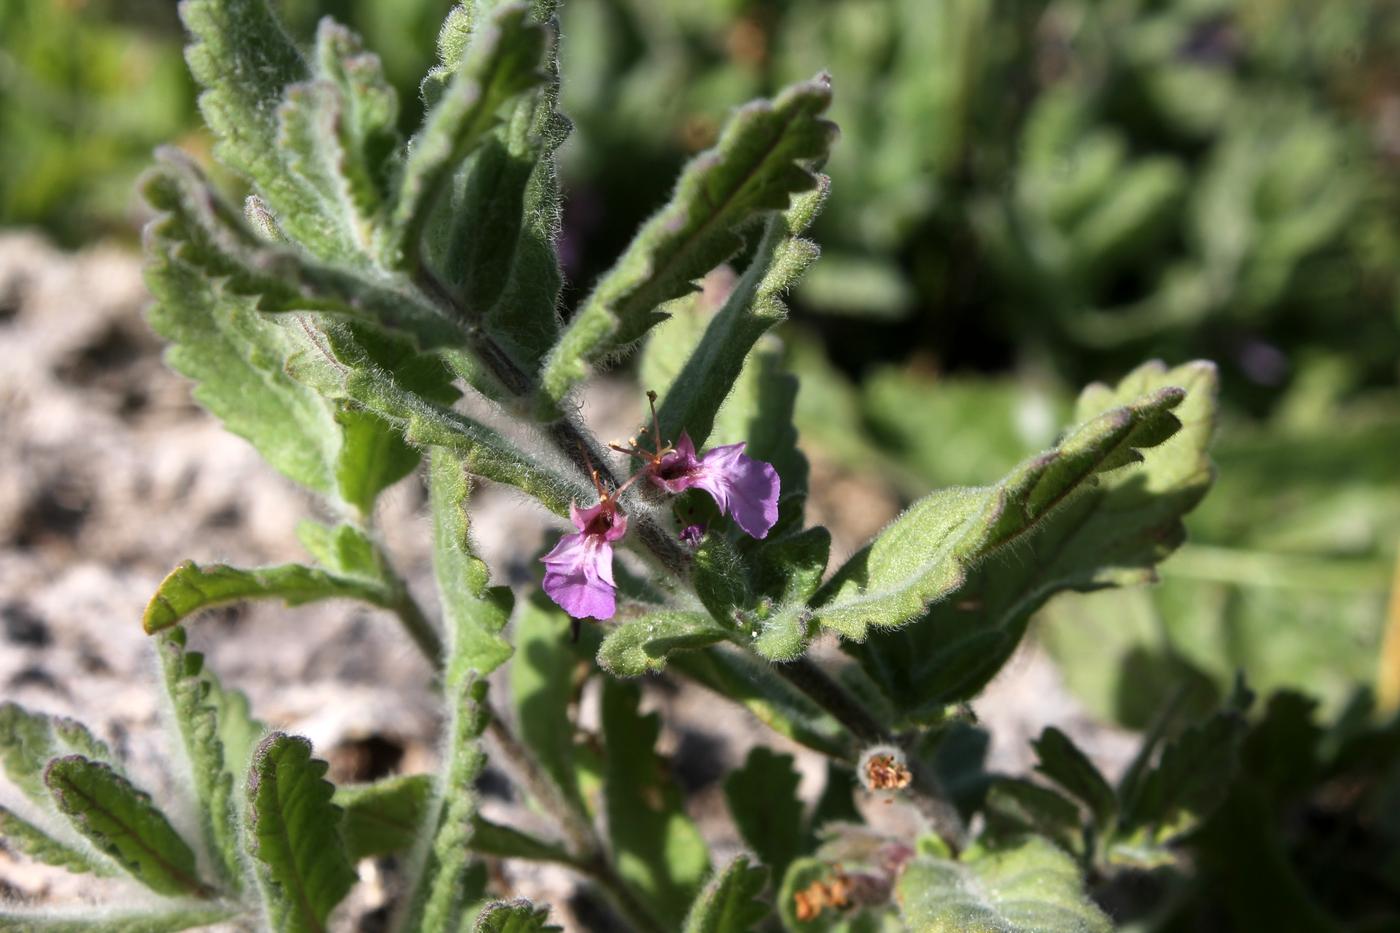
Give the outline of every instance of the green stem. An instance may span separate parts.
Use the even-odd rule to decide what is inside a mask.
[[[406,587],[401,586],[399,597],[392,608],[407,633],[436,671],[441,671],[444,663],[444,649],[440,635],[408,591]]]
[[[771,665],[770,669],[796,687],[834,717],[864,746],[884,744],[903,748],[914,778],[912,800],[930,822],[935,832],[954,853],[960,851],[965,842],[967,831],[961,816],[949,801],[947,794],[936,774],[913,753],[912,742],[891,732],[852,694],[808,658],[802,657],[788,663]]]

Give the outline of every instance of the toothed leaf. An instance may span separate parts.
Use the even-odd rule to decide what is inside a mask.
[[[485,23],[474,29],[456,72],[426,116],[423,128],[410,142],[391,220],[392,250],[404,262],[412,262],[418,256],[418,242],[449,178],[475,146],[480,145],[497,123],[498,114],[507,101],[538,83],[547,34],[543,26],[529,21],[528,12],[519,5],[500,6]]]
[[[510,658],[513,649],[501,634],[511,615],[514,599],[509,588],[489,586],[489,569],[473,552],[469,536],[468,504],[470,481],[463,459],[443,448],[433,448],[431,455],[429,474],[430,501],[434,524],[434,566],[453,666],[447,675],[449,684],[459,682],[469,669],[485,676]]]
[[[343,810],[342,833],[350,860],[356,862],[365,857],[387,855],[411,849],[423,827],[424,819],[431,807],[434,788],[431,775],[409,775],[389,778],[371,784],[343,786],[336,789],[332,802]]]
[[[50,761],[43,777],[60,812],[65,815],[76,829],[144,885],[163,895],[206,897],[212,892],[199,878],[195,853],[173,828],[167,818],[152,804],[150,795],[138,789],[109,766],[73,754]]]
[[[71,845],[55,839],[42,829],[22,818],[7,808],[0,806],[0,839],[6,848],[43,863],[67,869],[72,872],[105,875],[114,873],[112,866]]]
[[[660,725],[655,715],[643,716],[637,711],[641,692],[634,686],[609,678],[603,681],[602,723],[606,749],[604,789],[608,829],[619,875],[632,886],[664,928],[677,929],[684,922],[685,909],[697,893],[709,866],[708,848],[685,812],[679,790],[669,779],[655,748]]]
[[[743,767],[730,773],[724,783],[724,791],[731,815],[744,841],[777,878],[783,877],[789,864],[801,853],[806,839],[802,803],[797,793],[800,777],[794,766],[794,757],[759,746],[750,751]]]
[[[478,799],[473,785],[486,760],[479,741],[489,722],[490,710],[486,703],[487,683],[472,676],[451,689],[446,759],[438,777],[410,865],[401,930],[450,930],[460,928],[471,899],[471,838]]]
[[[486,905],[478,916],[473,928],[473,933],[562,933],[562,928],[548,923],[549,908],[536,908],[529,900],[519,899],[508,902],[496,902]]]
[[[768,872],[764,867],[750,866],[747,858],[739,856],[711,880],[693,904],[685,924],[684,933],[749,933],[757,928],[770,913],[769,907],[758,900],[766,884]]]
[[[767,212],[788,210],[792,196],[816,187],[817,179],[807,166],[824,160],[834,136],[834,126],[820,117],[832,97],[828,78],[824,75],[789,88],[772,101],[760,100],[739,109],[725,127],[716,146],[693,159],[683,171],[670,202],[644,226],[625,253],[595,287],[544,362],[543,383],[548,399],[557,404],[587,374],[587,365],[619,353],[663,319],[659,306],[690,291],[698,278],[739,251],[744,243],[740,231]]]
[[[381,582],[341,576],[298,564],[289,564],[246,570],[217,564],[201,567],[190,560],[180,565],[165,578],[148,604],[143,616],[143,628],[152,634],[168,629],[194,613],[207,608],[248,599],[276,598],[291,606],[332,598],[356,599],[378,606],[391,606],[395,595]]]
[[[610,631],[602,643],[597,656],[598,664],[616,677],[634,677],[664,669],[670,657],[675,653],[696,650],[726,640],[729,633],[716,625],[710,616],[702,613],[661,611],[630,619]]]
[[[226,755],[219,719],[220,711],[225,704],[222,689],[214,675],[205,669],[203,655],[185,650],[186,636],[184,630],[177,628],[158,637],[156,643],[167,694],[170,698],[175,720],[191,770],[192,781],[205,838],[212,844],[215,864],[222,882],[237,892],[242,882],[242,848],[234,790],[235,775],[242,776],[244,762]]]
[[[311,743],[302,737],[276,732],[264,738],[255,751],[247,781],[249,850],[256,861],[271,926],[280,931],[325,931],[328,914],[350,890],[356,879],[340,834],[341,810],[331,803],[334,788],[324,777],[328,763],[311,757]]]
[[[1077,413],[1083,422],[1054,450],[1025,462],[994,488],[943,490],[918,503],[841,570],[817,596],[821,621],[848,635],[869,637],[863,645],[845,644],[899,709],[914,717],[935,716],[943,705],[970,697],[988,681],[1019,644],[1031,614],[1058,591],[1083,591],[1142,583],[1154,578],[1155,566],[1179,545],[1184,535],[1181,518],[1199,502],[1213,478],[1207,451],[1214,424],[1216,375],[1210,363],[1190,363],[1172,370],[1148,363],[1117,386],[1086,389]],[[910,623],[892,632],[866,627]]]

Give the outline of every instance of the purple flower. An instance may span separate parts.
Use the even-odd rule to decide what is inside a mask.
[[[756,538],[763,538],[777,521],[780,478],[771,464],[743,456],[744,442],[713,448],[702,457],[697,457],[693,443],[686,432],[682,432],[674,450],[668,451],[649,466],[649,474],[653,483],[675,495],[694,486],[703,489],[714,499],[722,514],[730,514],[742,530]]]
[[[569,517],[579,532],[564,535],[553,549],[540,560],[547,566],[542,586],[546,593],[574,619],[593,618],[604,621],[615,615],[616,591],[612,568],[613,552],[612,543],[623,537],[627,528],[627,517],[618,511],[614,500],[605,496],[595,505],[582,510],[571,504]]]
[[[681,542],[692,547],[698,545],[705,535],[707,530],[705,525],[698,523],[692,523],[683,528],[679,534],[679,538]]]

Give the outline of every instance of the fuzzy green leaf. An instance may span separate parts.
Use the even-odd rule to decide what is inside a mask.
[[[767,661],[745,651],[727,650],[722,645],[709,650],[685,653],[672,658],[670,666],[725,698],[742,705],[761,722],[780,734],[829,756],[847,757],[855,753],[848,746],[848,735],[841,726],[804,694],[781,678],[773,677]]]
[[[106,764],[73,755],[50,760],[43,777],[58,807],[78,831],[143,884],[162,895],[208,897],[212,892],[199,878],[195,853],[151,802],[150,796],[137,788]]]
[[[216,138],[215,156],[225,165],[248,178],[287,234],[323,254],[334,255],[345,247],[326,236],[324,216],[306,208],[306,191],[286,172],[278,145],[278,109],[286,86],[307,79],[307,64],[264,0],[185,0],[180,6],[181,16],[193,39],[185,55],[195,81],[204,89],[199,101],[202,114]]]
[[[317,30],[312,79],[288,86],[278,114],[280,145],[288,174],[310,194],[306,200],[336,226],[336,239],[368,258],[377,258],[376,225],[386,193],[386,160],[399,143],[395,127],[398,111],[397,95],[385,80],[378,58],[365,50],[358,36],[326,17]]]
[[[756,746],[749,753],[743,767],[730,773],[723,785],[729,809],[742,838],[764,864],[772,870],[773,877],[782,879],[789,864],[801,853],[806,839],[802,803],[797,793],[800,778],[791,755],[776,753],[762,746]]]
[[[656,715],[642,716],[637,712],[641,694],[636,686],[608,678],[603,681],[602,722],[606,751],[604,790],[608,827],[618,873],[632,886],[664,928],[677,929],[683,923],[687,906],[700,890],[702,880],[709,869],[708,848],[695,826],[685,814],[680,790],[668,779],[663,763],[654,749],[660,729]]]
[[[449,692],[451,702],[446,738],[446,759],[439,774],[429,808],[418,835],[418,844],[411,858],[400,930],[459,930],[469,903],[471,864],[470,846],[477,800],[474,784],[486,760],[479,741],[489,722],[490,711],[486,701],[487,683],[471,675]]]
[[[304,316],[265,316],[262,310],[325,309],[413,330],[423,344],[462,341],[446,329],[454,326],[397,292],[377,289],[352,276],[318,270],[251,242],[252,236],[186,167],[172,166],[148,175],[144,191],[159,214],[146,229],[147,283],[158,301],[149,314],[152,327],[173,344],[166,355],[170,366],[198,383],[193,396],[232,432],[250,441],[275,468],[302,485],[368,513],[378,491],[410,472],[418,457],[389,426],[372,415],[330,402],[287,374],[288,360],[314,349],[319,324]],[[440,365],[435,391],[446,392],[447,376]]]
[[[557,32],[550,30],[545,83],[519,97],[506,111],[504,122],[469,160],[464,170],[453,179],[452,201],[458,209],[440,212],[443,229],[429,231],[430,260],[467,308],[479,313],[486,331],[523,372],[535,373],[544,355],[559,336],[557,305],[563,277],[555,248],[562,212],[554,153],[569,132],[569,122],[557,112],[559,89]],[[443,73],[450,73],[458,66],[445,55]],[[537,9],[537,20],[548,16]]]
[[[113,874],[112,866],[71,845],[53,838],[41,828],[25,820],[7,808],[0,806],[0,839],[5,847],[42,863],[64,868],[75,873]]]
[[[1117,388],[1092,387],[1085,392],[1076,415],[1085,421],[1057,449],[1026,462],[995,488],[938,492],[908,511],[818,594],[844,631],[855,631],[871,608],[893,611],[892,621],[919,607],[915,592],[934,600],[914,623],[895,631],[872,631],[864,645],[845,644],[896,705],[911,716],[936,715],[943,705],[967,698],[983,686],[1014,651],[1033,612],[1056,593],[1136,584],[1153,580],[1156,565],[1179,545],[1184,535],[1182,517],[1200,501],[1213,479],[1207,450],[1214,427],[1216,371],[1209,363],[1190,363],[1172,370],[1153,362],[1131,373]],[[927,534],[942,535],[923,576],[898,574],[898,569],[929,555]],[[1139,447],[1145,462],[1112,472],[1135,456]],[[900,580],[877,591],[871,582],[892,576]],[[902,560],[897,549],[902,540],[910,546]]]
[[[1168,385],[1096,417],[1072,431],[1057,447],[1025,462],[994,487],[941,490],[917,502],[841,568],[815,599],[818,622],[854,640],[864,640],[870,627],[896,628],[920,616],[932,602],[950,597],[966,583],[970,568],[1043,527],[1074,494],[1097,487],[1100,474],[1143,459],[1138,450],[1162,443],[1181,426],[1171,412],[1186,397],[1183,389]]]
[[[341,576],[297,563],[247,570],[216,564],[203,567],[186,560],[165,577],[143,613],[143,628],[152,634],[168,629],[194,613],[207,608],[247,599],[276,598],[291,606],[327,599],[340,598],[356,599],[381,607],[393,606],[394,594],[381,582]]]
[[[342,833],[350,860],[356,862],[365,857],[386,855],[410,849],[416,840],[432,803],[433,779],[430,775],[410,775],[389,778],[370,784],[337,787],[332,802],[343,810]]]
[[[275,731],[258,744],[247,779],[250,853],[257,860],[269,925],[277,931],[325,931],[328,914],[350,890],[356,879],[340,834],[341,811],[331,803],[334,787],[324,779],[327,763],[311,757],[311,743],[303,738]]]
[[[634,677],[664,669],[669,658],[675,653],[700,649],[727,639],[728,633],[716,625],[710,616],[697,612],[659,611],[628,620],[615,628],[604,639],[597,656],[598,664],[616,677]]]
[[[228,907],[208,906],[192,903],[178,906],[131,910],[71,909],[44,908],[31,910],[0,908],[0,928],[12,933],[131,933],[171,933],[202,928],[235,918],[235,912]]]
[[[758,900],[766,884],[768,872],[764,867],[750,867],[747,857],[739,856],[709,882],[692,906],[684,927],[684,933],[748,933],[757,928],[769,916],[770,908]]]
[[[1239,688],[1225,706],[1200,723],[1189,727],[1162,747],[1160,757],[1152,768],[1145,765],[1154,750],[1155,741],[1146,741],[1137,761],[1124,778],[1120,792],[1122,803],[1121,832],[1136,846],[1162,846],[1198,826],[1224,800],[1239,765],[1240,750],[1247,731],[1245,714],[1253,699],[1249,691]]]
[[[498,113],[507,101],[537,84],[547,38],[545,28],[529,21],[528,11],[523,6],[511,5],[497,9],[488,21],[474,31],[455,75],[428,113],[421,131],[411,140],[390,224],[393,240],[389,251],[411,264],[417,257],[418,241],[448,179],[466,157],[496,125]]]
[[[0,705],[0,758],[7,776],[28,798],[46,808],[51,798],[44,780],[44,769],[50,759],[62,754],[75,753],[115,766],[110,750],[80,723],[71,719],[29,712],[17,704],[7,702]]]
[[[1051,788],[1027,780],[1012,778],[996,778],[988,788],[983,808],[989,834],[997,838],[1018,838],[1030,834],[1042,835],[1076,855],[1081,852],[1082,827],[1079,807],[1072,801]]]
[[[585,810],[579,786],[575,759],[574,728],[568,714],[568,707],[573,698],[573,673],[576,657],[568,642],[570,626],[568,618],[540,594],[522,605],[514,624],[514,635],[517,651],[510,670],[512,695],[521,740],[530,748],[557,789],[577,810]]]
[[[213,674],[204,668],[204,658],[200,653],[187,651],[185,630],[177,628],[158,637],[156,646],[165,684],[191,773],[205,839],[212,845],[214,860],[221,881],[237,892],[242,882],[242,845],[239,836],[237,807],[233,790],[235,777],[243,774],[244,760],[226,756],[219,714],[226,705],[221,686]],[[234,754],[243,754],[241,747]]]
[[[1081,876],[1073,859],[1045,840],[1032,838],[1018,847],[999,851],[968,853],[960,862],[920,856],[905,868],[894,893],[910,933],[963,933],[970,930],[985,930],[1000,933],[1107,933],[1113,929],[1109,918],[1085,895]]]
[[[520,489],[560,515],[567,515],[570,501],[586,499],[591,493],[578,478],[556,471],[555,465],[527,455],[500,433],[462,413],[446,408],[417,393],[374,360],[348,328],[335,326],[318,335],[315,349],[290,363],[296,377],[331,398],[344,400],[380,417],[396,428],[409,443],[419,447],[445,447],[459,456],[467,472]]]
[[[714,619],[722,625],[734,625],[738,612],[752,605],[753,596],[749,578],[750,571],[740,552],[722,531],[716,530],[705,535],[694,553],[692,574],[696,594]]]
[[[429,487],[434,526],[434,565],[449,643],[448,652],[451,664],[446,678],[450,684],[460,683],[470,669],[484,676],[508,660],[513,649],[501,634],[510,617],[515,599],[508,587],[489,587],[489,568],[473,552],[469,537],[468,502],[470,482],[463,459],[445,448],[434,448],[431,453]]]
[[[831,98],[829,79],[824,75],[789,88],[772,101],[759,100],[738,110],[724,129],[716,146],[692,160],[682,173],[670,203],[646,223],[625,253],[596,286],[543,364],[543,389],[555,405],[587,374],[587,366],[622,351],[664,317],[656,310],[663,304],[690,291],[695,280],[737,252],[743,244],[740,230],[767,212],[788,210],[791,196],[816,187],[817,181],[807,165],[824,160],[835,134],[834,126],[820,117]]]
[[[17,704],[7,702],[0,706],[0,749],[7,777],[32,800],[42,805],[47,801],[48,797],[43,780],[43,769],[49,758],[56,754],[51,728],[48,717],[28,712]]]
[[[486,905],[478,916],[473,927],[473,933],[562,933],[562,928],[548,924],[549,909],[536,907],[526,899],[519,899],[508,902],[496,902]]]
[[[1117,811],[1117,797],[1105,778],[1082,751],[1061,730],[1050,726],[1032,743],[1038,758],[1036,770],[1045,775],[1088,807],[1100,829],[1107,827]]]
[[[175,264],[197,270],[222,283],[222,291],[253,301],[252,308],[265,312],[319,311],[404,333],[421,349],[464,346],[468,340],[460,325],[413,287],[359,263],[345,268],[318,262],[279,242],[269,243],[214,191],[195,163],[179,151],[166,148],[157,151],[158,165],[144,176],[140,184],[142,194],[157,215],[146,230],[147,250],[154,264]],[[180,299],[191,300],[175,289],[168,298],[182,314],[198,318],[200,312],[179,306]]]
[[[703,323],[704,330],[691,340],[671,343],[676,337],[668,320],[648,341],[647,354],[663,353],[682,360],[664,384],[648,386],[659,393],[658,420],[664,437],[677,437],[684,429],[698,446],[706,444],[718,413],[729,398],[745,367],[755,365],[751,360],[752,352],[765,332],[788,316],[782,298],[815,260],[819,251],[815,244],[801,237],[820,211],[829,190],[829,178],[818,176],[818,188],[793,199],[792,206],[782,215],[769,220],[753,260],[733,288],[718,312]],[[738,438],[725,438],[722,442],[753,438],[747,430]],[[794,479],[780,469],[785,485]],[[681,326],[694,329],[689,321]]]

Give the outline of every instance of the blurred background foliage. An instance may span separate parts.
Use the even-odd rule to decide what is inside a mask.
[[[1162,587],[1053,602],[1039,631],[1073,687],[1099,714],[1139,728],[1186,682],[1189,702],[1208,708],[1240,666],[1260,691],[1296,684],[1336,712],[1356,685],[1375,682],[1400,518],[1400,5],[1350,0],[568,0],[562,16],[565,109],[577,126],[561,157],[568,196],[562,252],[575,301],[665,195],[680,163],[709,144],[729,107],[825,68],[833,74],[843,138],[830,165],[834,193],[815,233],[825,254],[794,297],[787,349],[801,377],[800,424],[808,444],[837,468],[876,472],[904,499],[938,485],[988,482],[1025,453],[1046,446],[1081,383],[1118,376],[1145,358],[1210,358],[1221,365],[1227,416],[1216,452],[1220,483],[1191,521],[1192,543],[1164,566]],[[135,239],[140,220],[131,186],[155,145],[172,139],[198,155],[207,148],[180,53],[179,26],[169,0],[8,0],[0,11],[0,225],[38,225],[69,247],[111,235]],[[402,96],[405,127],[418,121],[417,86],[450,0],[281,0],[282,13],[300,39],[327,13],[369,36]]]

